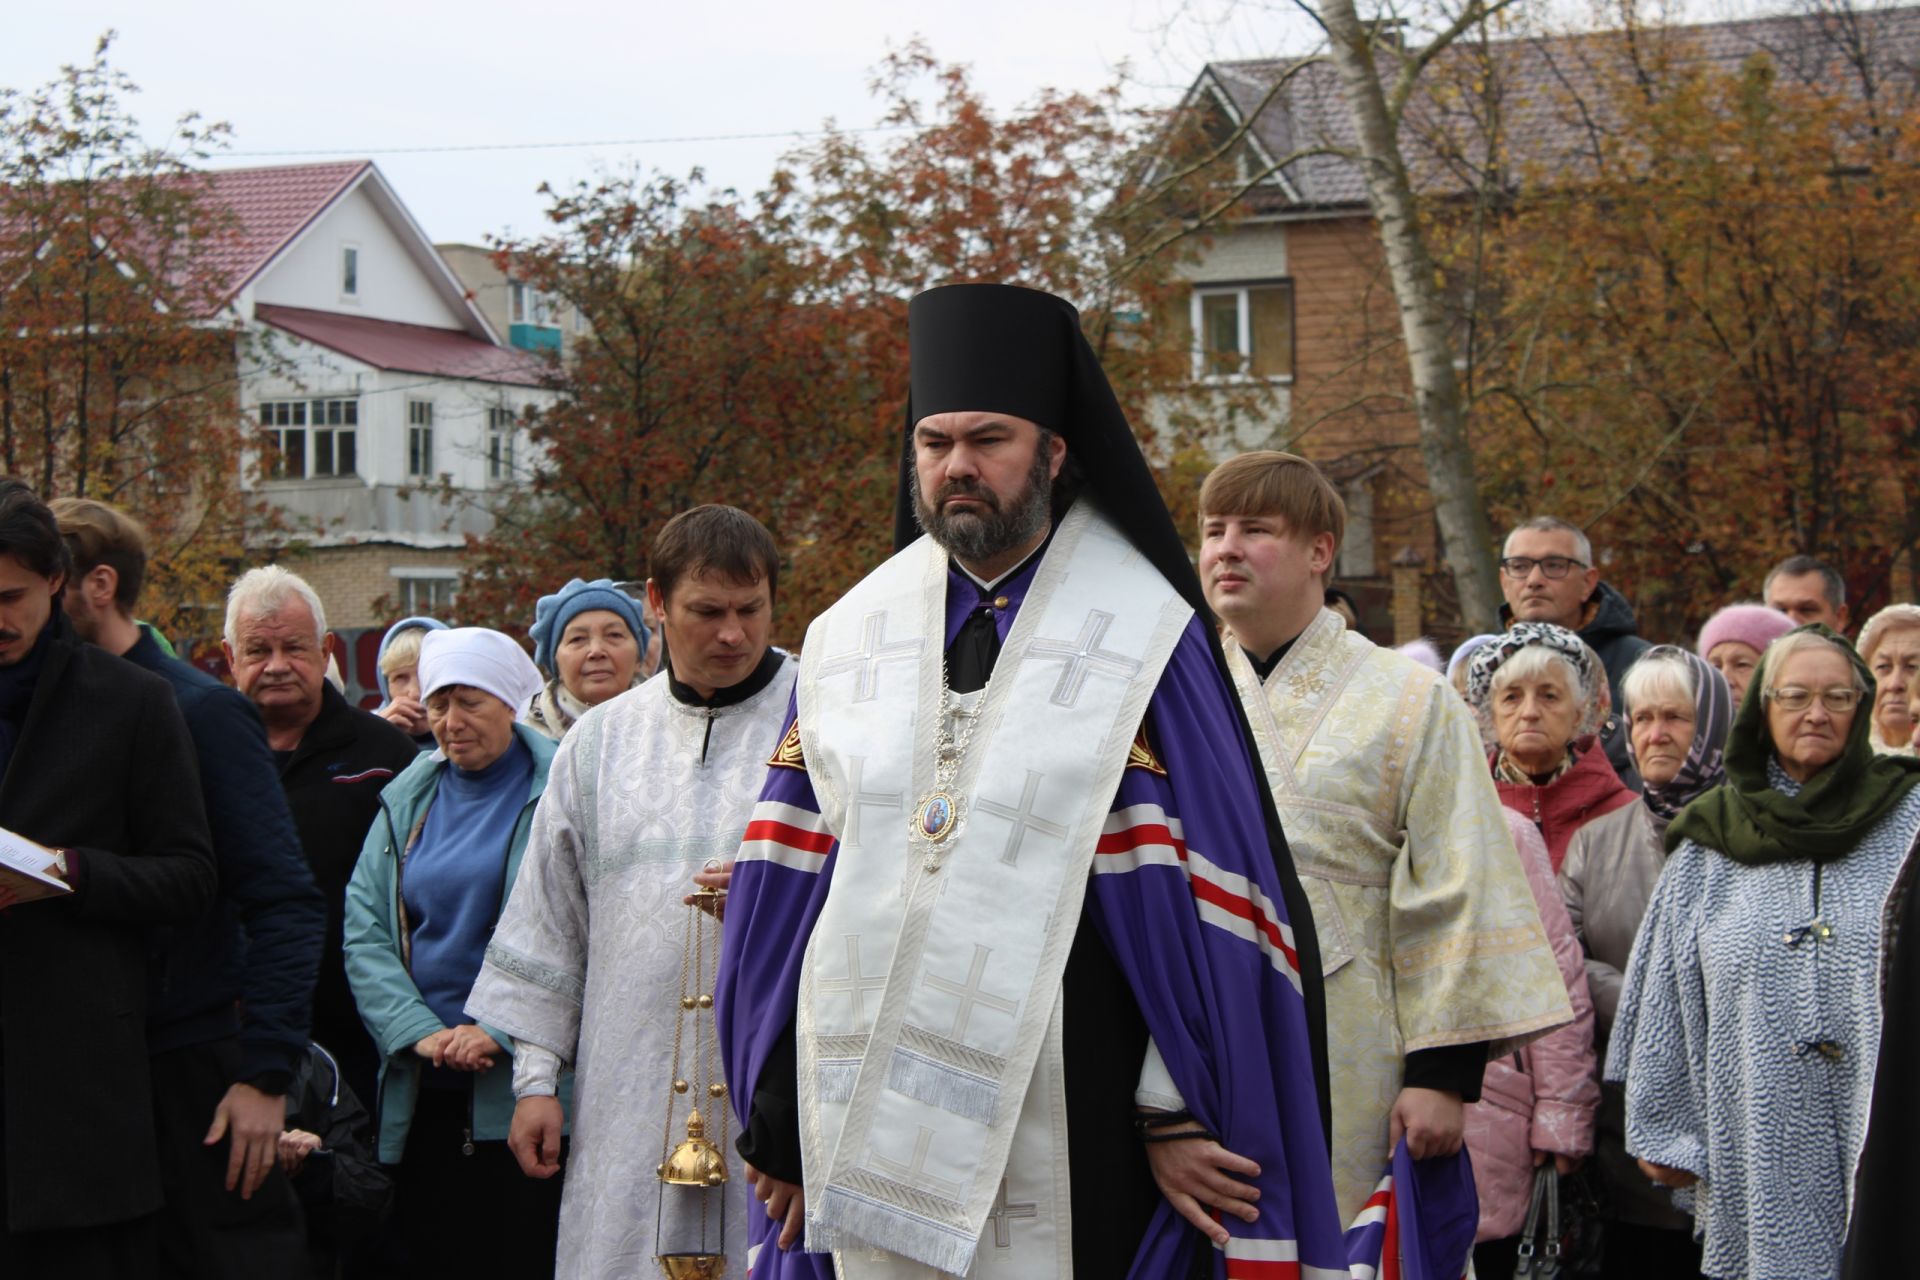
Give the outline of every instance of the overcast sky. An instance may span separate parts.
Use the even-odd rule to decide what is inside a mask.
[[[544,0],[538,5],[487,0],[338,0],[329,6],[190,0],[64,4],[24,0],[11,6],[0,48],[0,86],[25,89],[53,79],[63,63],[84,61],[103,30],[118,30],[114,59],[144,90],[131,105],[151,138],[186,109],[234,126],[229,166],[372,156],[433,239],[479,243],[488,233],[537,233],[542,225],[541,181],[563,185],[633,163],[679,175],[699,164],[715,184],[757,190],[794,137],[715,141],[716,136],[814,130],[828,118],[849,129],[873,124],[879,112],[867,89],[868,71],[888,49],[922,35],[942,60],[968,63],[992,107],[1011,110],[1045,86],[1090,90],[1111,82],[1122,62],[1130,64],[1140,101],[1170,103],[1210,57],[1267,56],[1313,49],[1317,31],[1287,0],[968,0],[937,5],[886,0],[695,0],[677,3]],[[686,139],[637,145],[533,148],[527,144]],[[1696,0],[1702,4],[1749,4],[1760,0]],[[440,148],[415,154],[379,154],[403,148]]]
[[[189,108],[234,127],[229,166],[372,155],[432,238],[476,242],[489,232],[536,232],[541,224],[540,182],[565,185],[609,167],[637,164],[680,174],[699,164],[715,183],[757,190],[794,138],[378,155],[381,149],[692,138],[814,130],[830,117],[844,127],[870,126],[879,113],[867,90],[868,70],[894,45],[923,35],[941,59],[968,63],[994,108],[1013,108],[1044,86],[1093,89],[1111,81],[1120,63],[1132,62],[1142,95],[1171,100],[1212,52],[1243,55],[1276,51],[1281,44],[1253,36],[1253,25],[1278,33],[1295,21],[1251,8],[1238,24],[1207,21],[1204,8],[1227,9],[1226,0],[981,0],[939,5],[882,0],[734,0],[667,4],[543,0],[542,4],[344,0],[325,6],[178,0],[64,5],[42,2],[12,6],[0,48],[0,86],[25,89],[55,78],[62,63],[85,61],[101,31],[117,29],[114,61],[142,87],[133,108],[151,138]],[[1295,30],[1292,47],[1311,46],[1311,28]],[[321,151],[312,157],[259,153]]]

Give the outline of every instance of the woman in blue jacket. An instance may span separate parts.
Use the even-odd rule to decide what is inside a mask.
[[[491,934],[511,891],[556,744],[514,720],[541,682],[529,658],[511,638],[486,628],[433,631],[421,641],[420,689],[439,750],[420,757],[387,787],[346,893],[345,963],[358,1011],[383,1055],[377,1104],[379,1157],[397,1168],[396,1225],[414,1266],[452,1275],[468,1264],[516,1277],[553,1274],[561,1179],[536,1180],[523,1175],[505,1140],[514,1106],[510,1038],[467,1017],[463,1009]]]

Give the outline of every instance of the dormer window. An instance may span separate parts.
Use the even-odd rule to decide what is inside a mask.
[[[359,278],[358,267],[358,247],[353,245],[343,245],[341,251],[341,295],[343,299],[357,299]]]

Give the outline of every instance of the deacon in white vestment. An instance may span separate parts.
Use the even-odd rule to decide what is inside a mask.
[[[1230,628],[1223,642],[1315,920],[1325,974],[1335,1183],[1344,1222],[1366,1204],[1402,1131],[1415,1158],[1452,1153],[1462,1144],[1463,1103],[1478,1100],[1487,1061],[1573,1018],[1569,1000],[1492,783],[1474,716],[1437,672],[1374,644],[1320,603],[1344,530],[1344,503],[1311,462],[1293,455],[1264,450],[1238,456],[1214,470],[1201,489],[1201,570],[1209,602]]]
[[[665,525],[652,546],[649,593],[670,649],[665,673],[587,712],[559,746],[512,899],[495,932],[467,1012],[513,1037],[516,1108],[511,1145],[531,1176],[553,1176],[561,1144],[554,1088],[562,1063],[575,1068],[574,1110],[560,1223],[558,1277],[632,1277],[652,1272],[661,1185],[656,1176],[673,1065],[687,893],[696,875],[734,857],[792,694],[797,664],[768,644],[778,563],[774,541],[753,517],[732,508],[708,505],[684,513]],[[736,1160],[726,1208],[726,1253],[744,1271],[746,1187]]]
[[[1317,1075],[1317,960],[1310,923],[1186,554],[1071,308],[1048,295],[998,286],[954,286],[920,295],[909,310],[914,377],[898,551],[809,627],[794,709],[735,869],[716,997],[728,1071],[766,1216],[756,1219],[748,1273],[757,1279],[917,1280],[939,1274],[1034,1280],[1062,1277],[1347,1276],[1346,1251],[1333,1201]],[[1233,1194],[1201,1189],[1222,1168]]]

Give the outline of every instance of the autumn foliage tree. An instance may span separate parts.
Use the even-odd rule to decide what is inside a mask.
[[[1718,604],[1756,594],[1766,567],[1791,552],[1817,554],[1842,568],[1859,618],[1889,597],[1920,595],[1920,580],[1891,581],[1897,560],[1911,566],[1920,531],[1920,259],[1920,117],[1911,82],[1886,81],[1867,94],[1832,48],[1823,70],[1786,76],[1777,57],[1758,52],[1738,67],[1714,66],[1677,33],[1619,61],[1597,82],[1593,163],[1583,176],[1532,174],[1494,238],[1488,279],[1495,328],[1481,347],[1475,432],[1488,499],[1502,516],[1548,509],[1587,525],[1614,557],[1606,572],[1635,593],[1647,634],[1685,636]]]
[[[1185,343],[1156,324],[1176,248],[1143,261],[1128,252],[1149,216],[1124,200],[1152,122],[1123,109],[1116,95],[1045,94],[1013,114],[990,114],[964,68],[942,65],[918,44],[887,57],[872,84],[898,137],[877,146],[838,130],[793,155],[753,199],[664,178],[619,177],[555,197],[549,236],[499,247],[514,276],[578,306],[592,329],[577,355],[551,369],[561,400],[530,427],[539,460],[527,488],[506,500],[463,585],[463,610],[494,617],[530,617],[533,597],[573,576],[644,577],[648,541],[667,517],[697,502],[728,502],[760,515],[784,548],[780,638],[797,642],[807,621],[889,553],[907,374],[907,301],[933,284],[988,281],[1029,285],[1073,298],[1136,426],[1175,419],[1153,405],[1186,362]]]
[[[590,328],[568,360],[551,367],[560,398],[529,425],[535,461],[528,484],[496,507],[494,533],[478,540],[463,591],[463,611],[482,617],[531,620],[533,599],[575,575],[643,579],[651,537],[670,515],[702,502],[727,502],[752,510],[793,544],[808,535],[795,501],[830,502],[855,470],[842,455],[846,433],[835,412],[846,399],[832,354],[831,314],[808,297],[817,250],[793,237],[779,193],[749,205],[728,192],[703,193],[696,183],[626,175],[584,185],[555,198],[549,215],[556,229],[544,239],[504,244],[500,252],[517,279],[577,306]],[[805,594],[808,585],[789,576],[784,595]]]
[[[207,612],[225,588],[250,513],[234,480],[248,438],[237,415],[236,333],[217,319],[226,298],[219,251],[232,229],[219,209],[204,201],[192,166],[220,143],[225,130],[183,117],[160,148],[146,146],[125,101],[137,88],[110,63],[110,34],[86,64],[67,67],[55,82],[31,91],[0,89],[0,469],[28,480],[44,497],[89,496],[122,505],[147,523],[155,548],[143,611],[162,626],[184,636],[207,632]]]

